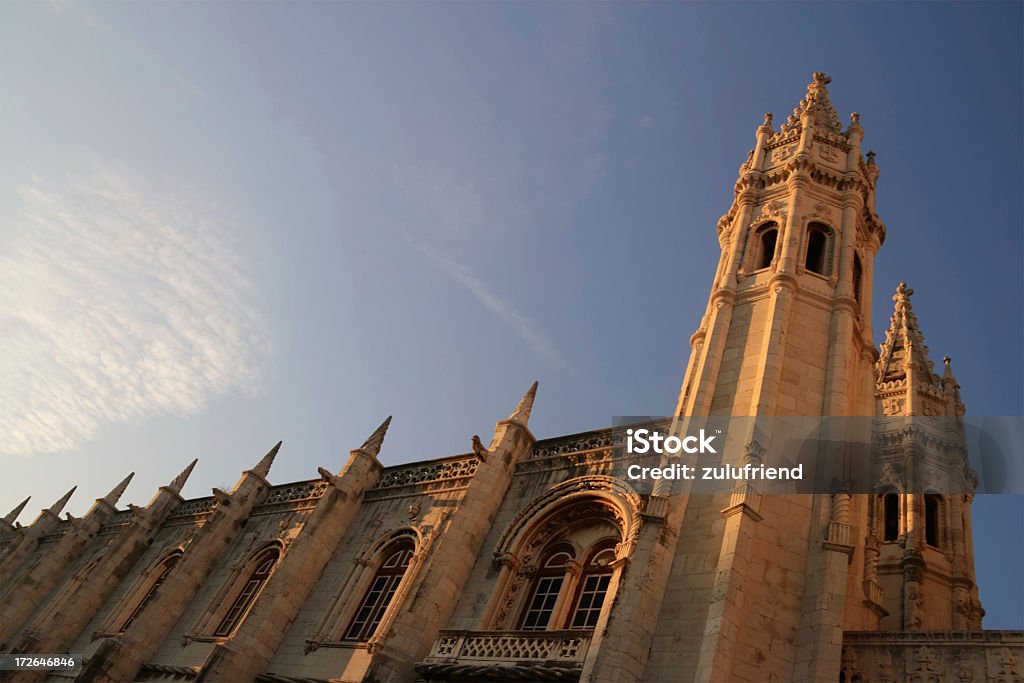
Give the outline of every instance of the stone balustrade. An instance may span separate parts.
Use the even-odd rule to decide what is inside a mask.
[[[590,631],[471,631],[443,630],[439,635],[426,659],[415,666],[426,681],[464,680],[468,679],[554,681],[578,681],[591,639]]]

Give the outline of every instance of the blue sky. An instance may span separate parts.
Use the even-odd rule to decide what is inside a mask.
[[[541,382],[532,428],[541,437],[602,427],[615,415],[671,412],[717,259],[716,220],[729,206],[736,174],[766,110],[785,120],[815,69],[832,75],[831,95],[844,123],[857,110],[880,168],[878,207],[889,233],[875,266],[874,331],[881,341],[897,282],[906,280],[935,363],[950,354],[971,415],[1021,415],[1024,348],[1022,241],[1022,7],[1019,3],[619,4],[77,3],[6,3],[0,10],[0,156],[0,420],[4,433],[0,510],[33,494],[23,524],[75,483],[81,487],[68,509],[78,515],[129,471],[138,472],[123,500],[142,504],[195,456],[201,460],[185,495],[229,485],[280,438],[285,442],[270,479],[277,482],[314,477],[318,465],[335,468],[389,413],[395,416],[381,457],[386,465],[468,451],[470,437],[507,415],[534,378]],[[974,507],[979,580],[989,628],[1024,627],[1022,497],[980,497]]]

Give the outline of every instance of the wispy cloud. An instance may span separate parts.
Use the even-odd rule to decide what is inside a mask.
[[[420,244],[413,245],[439,268],[466,288],[488,310],[502,322],[508,325],[533,353],[552,366],[558,368],[566,368],[566,361],[545,335],[536,328],[535,324],[519,311],[509,302],[497,295],[468,267],[453,260],[431,248]]]
[[[152,193],[114,173],[100,172],[51,186],[37,179],[20,189],[21,202],[11,222],[17,233],[0,259],[0,452],[24,455],[68,450],[92,437],[102,424],[132,421],[163,414],[190,415],[199,412],[213,395],[255,395],[264,388],[271,349],[266,322],[257,304],[257,292],[230,241],[230,225],[215,207],[191,197],[171,197],[167,188]]]

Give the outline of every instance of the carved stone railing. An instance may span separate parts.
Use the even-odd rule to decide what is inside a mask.
[[[442,630],[426,659],[414,667],[428,681],[439,681],[472,679],[550,681],[578,681],[591,640],[590,631],[464,631]]]
[[[324,495],[330,485],[325,479],[316,479],[275,486],[270,489],[266,497],[253,511],[254,515],[310,508]]]
[[[105,536],[121,533],[129,525],[135,520],[135,512],[131,509],[117,511],[107,523],[101,526],[98,535]]]
[[[875,681],[879,683],[895,683],[899,681],[957,681],[965,683],[981,683],[986,680],[1001,683],[1018,683],[1024,680],[1024,631],[967,631],[915,632],[904,631],[900,632],[844,632],[841,672],[846,680]]]
[[[166,522],[169,525],[179,525],[193,523],[206,518],[217,506],[217,501],[214,496],[200,498],[187,500],[180,504],[169,516]]]
[[[477,470],[479,460],[474,453],[437,460],[385,468],[375,486],[367,491],[366,499],[371,500],[392,496],[414,494],[453,489],[465,485]]]
[[[71,522],[67,519],[63,520],[60,520],[56,528],[49,533],[45,534],[40,540],[41,544],[51,543],[61,539],[69,530],[71,527]]]

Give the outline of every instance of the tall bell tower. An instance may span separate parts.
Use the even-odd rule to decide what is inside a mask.
[[[816,71],[804,97],[779,130],[774,130],[770,113],[756,132],[756,145],[740,169],[733,204],[717,225],[721,254],[705,316],[691,339],[692,351],[677,407],[677,415],[767,416],[870,415],[874,413],[873,363],[876,357],[870,321],[873,260],[885,237],[885,226],[875,212],[875,184],[879,174],[871,152],[861,153],[863,130],[855,112],[845,131],[828,96],[829,77]]]
[[[717,225],[721,254],[705,315],[691,339],[692,350],[676,410],[678,417],[759,417],[871,416],[875,414],[874,364],[877,358],[870,322],[873,260],[885,238],[885,226],[876,213],[875,190],[878,172],[873,153],[862,153],[863,129],[855,112],[844,129],[829,97],[830,77],[816,71],[803,99],[777,130],[769,113],[756,132],[756,144],[739,170],[732,205]],[[683,612],[700,615],[689,628],[700,635],[680,635],[680,648],[695,650],[693,681],[833,680],[840,663],[848,587],[857,577],[848,570],[860,553],[856,540],[868,511],[866,497],[840,492],[830,495],[761,495],[754,486],[739,486],[732,495],[691,495],[686,499],[675,564],[707,567],[687,580],[701,598],[689,600]],[[760,427],[782,424],[777,420],[760,420],[747,434],[731,427],[729,438],[746,459],[779,458],[780,442]],[[862,420],[861,440],[870,438],[870,420]]]
[[[897,310],[881,355],[875,350],[871,320],[874,260],[887,232],[876,212],[875,192],[879,171],[872,152],[862,152],[863,129],[855,112],[844,129],[830,100],[827,75],[816,71],[804,97],[778,130],[768,113],[736,181],[732,205],[717,225],[721,253],[705,314],[691,340],[692,351],[675,412],[681,418],[724,417],[783,418],[732,421],[727,438],[735,448],[730,457],[756,461],[787,455],[778,433],[794,417],[859,417],[872,419],[833,421],[820,454],[826,457],[866,457],[849,444],[886,441],[874,467],[892,478],[892,490],[853,494],[842,481],[818,495],[763,495],[750,483],[739,483],[731,494],[685,494],[668,517],[678,530],[672,574],[679,604],[665,610],[654,633],[673,632],[673,651],[687,656],[653,663],[676,671],[681,681],[836,681],[846,632],[979,628],[981,612],[971,562],[969,510],[972,489],[959,419],[963,409],[951,370],[942,378],[933,373],[903,285],[896,296]],[[947,482],[959,477],[955,496],[938,486],[931,493],[906,487],[925,470]],[[944,416],[954,422],[910,428],[887,417]]]

